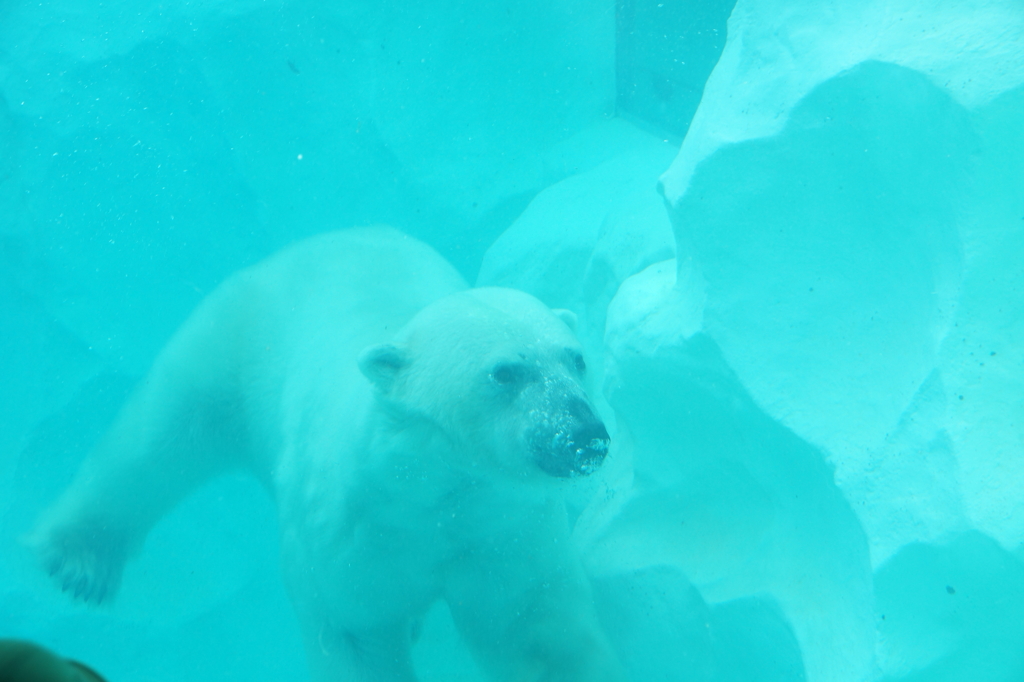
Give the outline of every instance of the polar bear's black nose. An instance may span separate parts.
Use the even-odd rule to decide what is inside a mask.
[[[586,475],[594,472],[602,463],[607,454],[610,442],[610,437],[603,423],[598,420],[587,424],[575,431],[573,440],[575,445],[574,461],[576,472]]]
[[[605,427],[585,401],[578,398],[570,398],[556,414],[552,415],[534,431],[530,440],[538,466],[548,474],[558,477],[572,477],[591,474],[601,465],[608,452],[610,437]]]

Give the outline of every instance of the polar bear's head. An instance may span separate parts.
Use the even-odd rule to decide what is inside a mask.
[[[526,476],[536,471],[559,478],[590,474],[599,467],[608,450],[610,438],[584,390],[585,365],[579,343],[571,330],[576,318],[569,311],[553,311],[532,296],[511,289],[483,288],[457,293],[437,301],[418,313],[391,343],[370,347],[360,356],[360,368],[374,385],[379,397],[397,419],[406,419],[435,430],[449,443],[454,465]]]

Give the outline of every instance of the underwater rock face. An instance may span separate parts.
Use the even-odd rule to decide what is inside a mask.
[[[842,459],[848,451],[874,445],[891,429],[937,360],[938,346],[952,317],[963,262],[956,210],[976,143],[965,112],[916,72],[871,61],[816,88],[791,113],[786,127],[777,136],[723,147],[700,166],[686,195],[673,207],[673,221],[682,249],[698,264],[707,297],[704,326],[757,402],[771,415]]]
[[[590,135],[600,135],[600,145],[616,152],[596,166],[552,185],[536,196],[518,219],[492,245],[484,255],[477,280],[477,286],[509,286],[527,291],[554,307],[570,308],[581,314],[587,306],[600,300],[601,325],[593,331],[602,335],[604,309],[622,280],[650,264],[673,255],[673,238],[662,201],[655,189],[657,177],[674,155],[674,147],[667,140],[653,136],[621,120],[596,126]]]
[[[577,526],[577,537],[584,549],[589,571],[599,577],[659,565],[675,566],[710,604],[763,596],[778,604],[778,618],[750,620],[747,643],[736,642],[733,657],[756,656],[756,650],[799,651],[802,656],[784,655],[769,669],[806,672],[807,680],[858,680],[868,678],[874,651],[871,569],[866,538],[855,514],[837,487],[823,453],[774,420],[755,404],[707,334],[649,336],[656,326],[641,326],[634,335],[618,327],[618,309],[613,306],[608,325],[620,332],[611,340],[606,389],[620,426],[612,456],[633,458],[634,481],[587,511]],[[754,646],[766,640],[777,644]]]
[[[948,450],[939,349],[953,324],[964,267],[962,229],[972,164],[979,143],[967,113],[920,74],[898,67],[870,61],[817,87],[792,111],[785,129],[776,136],[722,148],[702,163],[672,215],[682,253],[690,255],[704,299],[701,328],[716,341],[751,396],[767,413],[825,451],[871,536],[873,561],[879,562],[905,541],[930,539],[965,523],[954,456]],[[947,466],[926,466],[941,459]],[[925,466],[909,465],[911,456]]]
[[[860,0],[827,6],[813,0],[739,0],[729,18],[727,44],[705,87],[704,94],[676,160],[663,177],[666,196],[673,204],[683,195],[698,164],[724,145],[775,135],[785,126],[790,112],[815,86],[865,61],[876,60],[901,65],[920,72],[965,108],[977,108],[1024,82],[1024,16],[1015,0],[985,0],[936,4],[919,0]]]
[[[899,5],[881,19],[878,3],[847,4],[828,15],[799,3],[774,19],[768,3],[740,3],[730,23],[731,37],[679,156],[663,178],[680,252],[692,259],[704,282],[708,310],[703,322],[754,397],[769,413],[827,451],[838,479],[869,533],[875,566],[906,542],[938,539],[946,532],[975,526],[1011,548],[1024,541],[1024,470],[1019,453],[1022,440],[1020,344],[1014,343],[1023,323],[1019,269],[1009,263],[1021,250],[1024,182],[1021,170],[1024,63],[1024,15],[1009,2],[987,2],[908,15]]]
[[[989,537],[975,530],[954,535],[937,544],[912,543],[902,548],[877,570],[875,582],[880,648],[879,661],[887,682],[950,682],[973,679],[995,682],[1011,682],[1024,678],[1024,621],[1020,618],[1024,594],[1024,564]]]

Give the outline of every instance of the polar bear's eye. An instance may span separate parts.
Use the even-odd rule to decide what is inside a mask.
[[[526,372],[526,368],[521,365],[510,363],[501,363],[494,367],[490,375],[492,380],[497,384],[505,386],[521,382],[525,378]]]
[[[573,357],[574,366],[577,372],[582,375],[586,372],[586,364],[581,354],[577,353]]]
[[[567,365],[571,367],[576,373],[582,376],[586,373],[586,364],[581,354],[577,351],[566,347],[564,356],[567,361]]]

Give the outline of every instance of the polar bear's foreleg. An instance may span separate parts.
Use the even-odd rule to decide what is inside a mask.
[[[483,543],[472,553],[472,561],[454,565],[445,596],[457,627],[481,664],[497,681],[512,682],[531,679],[540,682],[625,682],[626,676],[599,624],[587,577],[573,549],[561,507],[549,506],[548,510],[536,509],[517,526],[512,537],[496,535],[491,543]]]
[[[574,580],[567,584],[563,575],[543,576],[535,588],[492,599],[492,594],[500,593],[502,585],[488,585],[486,591],[454,592],[448,600],[456,625],[474,653],[477,660],[495,679],[504,682],[535,680],[539,682],[626,682],[625,673],[601,630],[587,590]]]
[[[208,478],[241,462],[246,440],[237,391],[232,386],[231,348],[233,333],[208,322],[218,297],[214,295],[195,313],[161,353],[149,374],[142,380],[107,433],[84,462],[68,490],[42,516],[28,540],[57,584],[76,598],[99,604],[117,592],[125,560],[141,545],[150,528],[184,495]]]
[[[371,632],[347,632],[325,628],[307,636],[307,655],[310,665],[311,678],[316,682],[416,682],[407,625],[400,628],[389,628]]]

